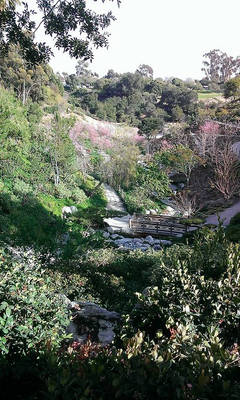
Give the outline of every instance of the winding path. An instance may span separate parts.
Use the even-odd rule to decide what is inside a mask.
[[[238,202],[227,208],[223,211],[219,213],[219,217],[222,222],[223,222],[223,226],[225,226],[229,225],[231,218],[240,212],[240,199]],[[205,224],[210,224],[217,225],[219,224],[218,220],[218,216],[215,214],[208,216],[205,222]]]
[[[117,193],[112,187],[106,184],[103,184],[105,195],[107,199],[107,207],[105,207],[109,210],[112,210],[117,211],[126,212],[125,206]]]
[[[126,209],[122,201],[116,191],[110,186],[106,184],[104,184],[104,189],[105,195],[107,199],[107,209],[115,211],[126,212]],[[104,221],[111,229],[112,232],[117,232],[121,231],[127,233],[129,233],[129,220],[131,217],[129,214],[122,217],[105,218]]]

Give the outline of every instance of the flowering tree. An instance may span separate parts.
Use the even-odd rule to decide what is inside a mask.
[[[199,155],[204,158],[208,157],[212,158],[215,153],[216,145],[216,141],[218,136],[220,132],[220,127],[218,123],[214,121],[205,121],[200,127],[195,137],[195,143],[198,149]]]

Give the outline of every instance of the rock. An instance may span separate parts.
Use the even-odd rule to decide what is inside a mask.
[[[166,205],[171,205],[172,204],[172,200],[169,196],[169,198],[161,199],[161,202]]]
[[[150,215],[150,210],[145,210],[145,214],[147,215]]]
[[[114,233],[115,231],[112,227],[108,227],[107,230],[109,233]]]
[[[173,207],[169,206],[167,206],[163,211],[161,214],[162,215],[171,216],[175,216],[177,212],[176,211]]]
[[[165,245],[172,245],[172,242],[169,240],[160,240],[160,244]]]
[[[176,185],[172,184],[169,185],[169,186],[171,190],[172,190],[175,195],[177,191],[177,189],[178,189]]]
[[[178,185],[180,190],[181,189],[182,190],[185,186],[185,184],[184,183],[179,183]]]
[[[149,244],[154,244],[154,240],[151,235],[150,235],[146,237],[144,241],[145,242],[147,242]]]
[[[110,344],[113,340],[115,336],[115,335],[113,328],[113,323],[105,320],[99,320],[98,322],[100,327],[99,329],[98,336],[99,342],[103,344],[104,345]]]
[[[76,206],[64,206],[62,209],[62,218],[66,218],[67,216],[76,214],[78,210]]]
[[[119,239],[115,240],[115,244],[117,244],[119,246],[123,246],[130,243],[132,239],[126,238],[122,238],[124,239]]]
[[[115,327],[120,318],[119,314],[113,311],[109,311],[93,303],[89,302],[83,302],[79,301],[75,302],[71,302],[66,296],[60,296],[68,307],[72,315],[73,319],[70,323],[67,329],[67,333],[71,333],[73,337],[73,341],[76,341],[80,343],[85,343],[90,337],[90,341],[99,343],[105,345],[112,343],[115,335],[114,330]]]
[[[157,215],[157,211],[153,209],[148,210],[150,211],[150,215]]]
[[[112,234],[111,237],[113,240],[119,239],[123,239],[123,236],[116,234]]]
[[[109,239],[110,235],[110,233],[108,232],[103,232],[102,234],[105,239]]]
[[[107,240],[110,241],[117,247],[122,251],[137,250],[145,251],[152,247],[155,250],[160,250],[161,248],[161,240],[152,238],[150,235],[145,238],[124,238],[118,235],[111,235],[111,238]],[[120,239],[114,239],[116,240],[111,239],[114,237],[120,237]],[[169,245],[172,242],[166,241]]]

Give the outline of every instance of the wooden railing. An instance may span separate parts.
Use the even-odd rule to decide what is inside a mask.
[[[134,233],[143,234],[147,234],[155,236],[176,236],[185,234],[190,231],[195,230],[201,226],[198,225],[183,223],[183,218],[178,218],[170,217],[159,215],[150,215],[134,214],[132,218],[129,221],[129,226],[130,230]]]

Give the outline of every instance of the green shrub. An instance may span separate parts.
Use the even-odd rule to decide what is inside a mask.
[[[61,199],[65,199],[63,198],[69,199],[71,198],[72,192],[64,183],[60,182],[59,184],[55,186],[55,192],[57,197]]]
[[[230,223],[227,227],[226,230],[226,234],[229,240],[230,240],[233,242],[239,242],[240,240],[240,213],[237,213],[232,219],[231,217]]]
[[[162,209],[162,205],[158,202],[151,199],[142,187],[137,187],[132,190],[130,190],[126,192],[121,192],[124,201],[128,211],[130,214],[137,213],[144,213],[146,209]]]
[[[73,200],[74,201],[79,204],[84,202],[87,201],[87,197],[84,191],[84,190],[81,189],[77,187],[72,190],[71,197]]]
[[[233,242],[239,242],[240,238],[240,225],[229,225],[226,229],[226,234],[229,240],[231,240]]]
[[[47,275],[40,267],[37,257],[26,252],[21,249],[17,249],[15,258],[7,249],[0,248],[0,262],[1,266],[0,277],[0,349],[2,354],[11,353],[17,353],[26,354],[32,348],[38,351],[48,343],[52,347],[59,346],[65,337],[65,328],[68,324],[67,311],[60,298],[55,292],[54,284]]]
[[[233,217],[232,217],[230,221],[230,225],[236,225],[240,224],[240,213],[238,213]]]

